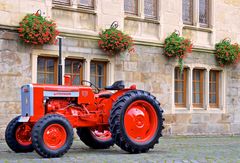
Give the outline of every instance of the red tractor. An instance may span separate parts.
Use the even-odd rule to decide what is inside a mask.
[[[137,90],[135,84],[126,89],[123,81],[117,81],[112,86],[108,86],[101,90],[89,81],[83,80],[81,86],[72,86],[68,76],[65,76],[65,85],[61,85],[28,84],[21,87],[21,103],[22,115],[15,118],[8,124],[5,134],[5,138],[8,145],[14,152],[31,152],[34,150],[44,158],[59,157],[65,154],[70,148],[73,142],[74,135],[73,128],[76,128],[77,134],[84,143],[91,148],[100,149],[105,149],[116,144],[122,149],[130,153],[141,153],[146,152],[156,144],[161,136],[163,125],[163,119],[162,115],[163,111],[155,97],[148,92],[141,90]],[[90,84],[89,86],[84,86],[84,82]]]
[[[59,157],[66,153],[70,148],[73,142],[74,133],[73,128],[77,128],[77,133],[81,140],[89,147],[97,149],[105,149],[116,144],[122,149],[131,153],[139,153],[146,152],[157,143],[162,131],[163,127],[162,109],[160,108],[160,104],[153,95],[145,91],[137,90],[135,85],[125,88],[123,81],[117,81],[111,86],[106,87],[104,90],[100,90],[92,83],[88,81],[82,81],[90,84],[92,86],[73,86],[29,84],[21,87],[21,101],[22,115],[15,118],[8,124],[5,135],[6,141],[9,147],[16,152],[31,152],[34,150],[40,155],[47,158],[54,157]],[[110,90],[116,91],[114,94]]]

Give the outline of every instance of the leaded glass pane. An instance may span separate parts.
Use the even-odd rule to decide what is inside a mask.
[[[212,104],[216,103],[216,96],[217,95],[213,94],[211,95],[209,101],[210,99],[209,103],[214,103]]]
[[[210,91],[214,93],[216,93],[216,84],[213,84],[212,82],[211,86],[211,90]]]
[[[182,104],[183,102],[183,94],[182,93],[178,93],[178,103]]]
[[[216,82],[216,72],[211,72],[211,81]]]
[[[195,84],[195,92],[200,92],[200,83],[198,82],[196,83]]]
[[[207,25],[208,23],[209,15],[208,17],[209,13],[209,0],[199,0],[199,22],[202,24]]]
[[[178,89],[179,91],[183,91],[183,82],[179,82],[178,85]]]
[[[96,80],[95,76],[91,76],[90,79],[90,81],[94,84],[96,84]]]
[[[73,72],[71,73],[79,73],[79,71],[78,67],[80,63],[80,61],[73,61]]]
[[[146,17],[153,18],[157,18],[157,0],[144,0],[144,13]]]
[[[50,74],[46,74],[46,84],[54,84],[54,73],[48,73]]]
[[[95,75],[96,73],[96,64],[92,63],[94,64],[91,64],[90,69],[90,74]]]
[[[70,0],[53,0],[53,3],[57,4],[70,5]]]
[[[79,0],[79,5],[85,7],[90,8],[94,8],[94,0]]]
[[[73,78],[72,79],[74,78],[73,84],[74,85],[79,85],[80,83],[80,75],[76,75],[76,76],[75,75],[71,77]],[[75,76],[75,77],[75,78],[73,77]]]
[[[66,60],[65,63],[65,73],[71,73],[71,61],[70,60]]]
[[[96,85],[100,88],[103,88],[103,77],[98,77],[98,85]]]
[[[178,82],[175,81],[175,91],[178,91]]]
[[[195,102],[193,103],[199,104],[200,102],[200,94],[195,94]]]
[[[47,62],[47,72],[54,72],[54,59],[48,59]]]
[[[99,75],[103,75],[104,73],[104,65],[102,64],[98,64],[97,67],[97,74]]]
[[[193,0],[182,0],[182,18],[184,23],[187,24],[192,24],[193,20]]]
[[[44,64],[45,59],[43,58],[38,58],[38,59],[37,63],[38,61],[37,66],[37,71],[45,72],[44,71],[45,62]]]
[[[125,12],[130,14],[137,15],[138,13],[138,1],[136,0],[124,0],[124,10]]]
[[[44,83],[44,73],[38,73],[37,76],[37,83],[42,84]]]

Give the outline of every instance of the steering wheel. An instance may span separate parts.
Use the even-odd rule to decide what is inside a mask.
[[[91,87],[97,91],[96,93],[99,93],[101,91],[96,85],[91,82],[87,80],[82,80],[81,83],[81,85],[84,85],[84,83],[89,83],[90,84],[90,88]]]

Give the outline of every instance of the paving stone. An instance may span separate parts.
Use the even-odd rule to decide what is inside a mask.
[[[7,146],[4,140],[0,141],[0,163],[43,163],[88,163],[129,163],[240,163],[240,136],[211,137],[182,137],[164,137],[160,139],[160,143],[156,145],[154,149],[149,151],[148,153],[138,154],[129,154],[119,148],[115,145],[109,149],[103,150],[97,150],[91,149],[86,146],[80,141],[74,141],[73,145],[69,151],[63,157],[59,158],[43,159],[36,152],[21,154],[12,152]]]

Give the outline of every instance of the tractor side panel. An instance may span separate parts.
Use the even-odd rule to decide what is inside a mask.
[[[83,87],[79,89],[79,91],[78,104],[94,104],[95,99],[94,98],[94,94],[91,88],[87,87]]]

